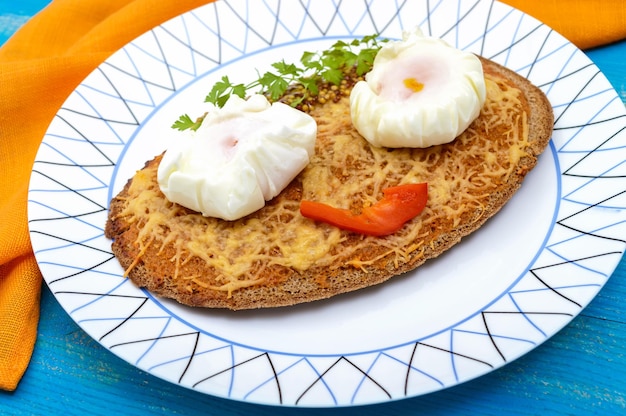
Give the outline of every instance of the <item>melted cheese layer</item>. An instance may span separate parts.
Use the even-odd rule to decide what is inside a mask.
[[[527,104],[521,100],[521,92],[492,75],[486,75],[487,99],[479,118],[452,143],[423,149],[385,149],[369,145],[351,125],[348,98],[316,108],[311,114],[318,123],[316,151],[309,165],[280,195],[258,211],[237,221],[224,221],[194,213],[168,201],[158,190],[155,168],[138,172],[129,188],[126,206],[120,215],[140,229],[135,242],[136,259],[127,272],[139,262],[146,251],[158,249],[157,254],[165,257],[175,268],[173,279],[189,281],[189,290],[200,287],[231,293],[239,288],[271,282],[287,274],[315,268],[333,269],[349,266],[366,270],[385,256],[394,264],[416,261],[422,251],[443,231],[452,229],[461,223],[479,220],[491,195],[499,190],[516,168],[516,162],[527,154],[528,141]],[[299,201],[305,198],[356,211],[381,199],[383,188],[413,182],[427,182],[429,186],[429,202],[423,213],[395,234],[385,237],[370,237],[352,234],[327,225],[313,222],[299,215]],[[189,264],[201,265],[204,271],[201,276]]]

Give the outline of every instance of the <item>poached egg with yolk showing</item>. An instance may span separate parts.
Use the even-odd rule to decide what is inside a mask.
[[[351,116],[354,127],[373,146],[397,148],[402,147],[422,148],[450,142],[466,129],[478,116],[486,98],[486,89],[481,62],[474,54],[451,47],[443,40],[424,36],[420,29],[404,33],[401,41],[391,41],[385,44],[377,54],[371,71],[353,87],[350,97]]]
[[[231,96],[222,108],[216,108],[209,111],[197,130],[174,141],[164,154],[158,169],[157,179],[161,190],[169,200],[207,216],[230,220],[239,219],[261,208],[287,186],[308,163],[314,151],[317,128],[317,124],[311,116],[282,103],[270,104],[263,95],[255,94],[245,100],[235,95]]]

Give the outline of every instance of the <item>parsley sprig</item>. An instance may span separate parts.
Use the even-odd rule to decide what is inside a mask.
[[[220,81],[216,82],[204,100],[221,108],[231,96],[236,95],[244,99],[252,90],[264,94],[272,101],[277,101],[292,85],[301,85],[308,96],[317,96],[319,85],[326,83],[334,85],[339,85],[349,71],[354,70],[358,76],[362,76],[371,70],[376,55],[386,39],[380,39],[374,34],[347,42],[340,40],[334,43],[329,49],[319,52],[304,52],[298,64],[292,63],[287,63],[283,60],[272,64],[273,70],[265,72],[256,79],[246,84],[232,82],[227,75],[223,76]],[[196,130],[202,122],[203,117],[193,120],[186,114],[181,116],[171,127],[180,130]],[[291,105],[295,107],[306,97],[302,95],[299,100],[292,101]]]
[[[206,114],[199,118],[194,121],[189,115],[185,114],[180,116],[178,120],[173,123],[172,128],[175,129],[181,130],[181,131],[189,129],[193,130],[197,130],[201,124]]]

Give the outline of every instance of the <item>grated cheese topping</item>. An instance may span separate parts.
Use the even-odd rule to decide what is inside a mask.
[[[452,143],[423,149],[400,149],[377,148],[367,143],[351,125],[348,97],[316,107],[309,113],[317,120],[318,130],[315,154],[306,168],[282,193],[257,212],[235,221],[204,217],[167,200],[160,191],[156,179],[156,168],[139,171],[130,185],[125,208],[120,214],[127,222],[136,224],[139,230],[134,246],[135,260],[126,271],[127,275],[142,259],[147,250],[158,248],[158,253],[174,265],[174,279],[183,279],[193,286],[228,292],[253,285],[266,284],[285,275],[315,268],[335,269],[345,267],[355,267],[367,271],[374,267],[386,267],[419,260],[438,235],[461,224],[480,220],[492,194],[499,190],[513,173],[519,160],[527,155],[528,139],[527,105],[521,92],[496,76],[486,73],[487,98],[478,119]],[[304,218],[299,213],[299,200],[310,199],[357,212],[381,199],[383,189],[400,184],[426,182],[429,186],[429,201],[424,211],[395,234],[384,237],[362,236]],[[208,272],[201,275],[188,272],[187,264],[200,262]]]

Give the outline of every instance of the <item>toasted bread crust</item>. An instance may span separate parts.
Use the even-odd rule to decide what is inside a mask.
[[[480,209],[459,211],[458,218],[429,222],[420,218],[406,224],[403,234],[402,247],[389,250],[380,242],[344,231],[332,251],[338,253],[358,247],[349,259],[337,255],[333,258],[336,264],[314,262],[306,267],[290,267],[270,261],[254,265],[258,270],[255,280],[233,290],[219,289],[222,272],[210,266],[197,255],[188,255],[180,262],[180,250],[173,242],[147,243],[141,232],[147,220],[134,218],[128,215],[129,198],[134,198],[133,182],[138,181],[137,176],[130,179],[122,191],[111,201],[109,217],[104,234],[113,240],[111,248],[121,264],[135,284],[161,296],[175,299],[185,305],[213,308],[244,309],[285,306],[322,299],[378,284],[417,267],[447,250],[480,226],[503,207],[521,185],[526,174],[535,166],[538,156],[545,148],[552,134],[553,114],[551,106],[544,94],[526,79],[495,63],[482,59],[485,74],[521,91],[519,110],[527,115],[525,125],[527,135],[522,154],[507,171],[497,178],[496,184],[479,201]],[[311,169],[307,169],[263,209],[246,218],[280,223],[281,219],[272,215],[272,207],[281,204],[292,207],[291,216],[298,216],[298,203],[303,198],[314,198],[316,193],[306,186],[315,172],[315,163],[325,163],[323,158],[313,158]],[[165,200],[156,183],[156,172],[160,157],[147,162],[141,172],[144,176],[141,187],[149,187],[154,194]],[[430,155],[437,151],[437,158],[456,157],[465,144],[453,142],[428,151]],[[324,118],[325,106],[311,113],[320,123],[322,137],[329,124],[338,122],[336,112],[330,119]],[[172,216],[196,218],[200,215],[164,200]],[[413,150],[411,156],[417,162],[430,156],[420,154],[421,150]],[[352,129],[349,120],[343,120],[335,128]],[[358,170],[358,163],[334,175],[349,175],[349,169]],[[316,151],[329,152],[333,148],[321,143]],[[500,149],[496,157],[506,157],[509,149]],[[348,103],[345,99],[335,105],[345,107]],[[221,256],[217,248],[210,256]],[[221,227],[213,220],[208,226]],[[355,198],[357,205],[361,197],[359,193]],[[326,230],[331,226],[316,224]],[[332,141],[332,130],[326,133]],[[432,175],[439,174],[434,166]],[[411,232],[421,226],[421,232]],[[479,119],[489,116],[482,113]],[[181,276],[197,276],[192,279]]]

